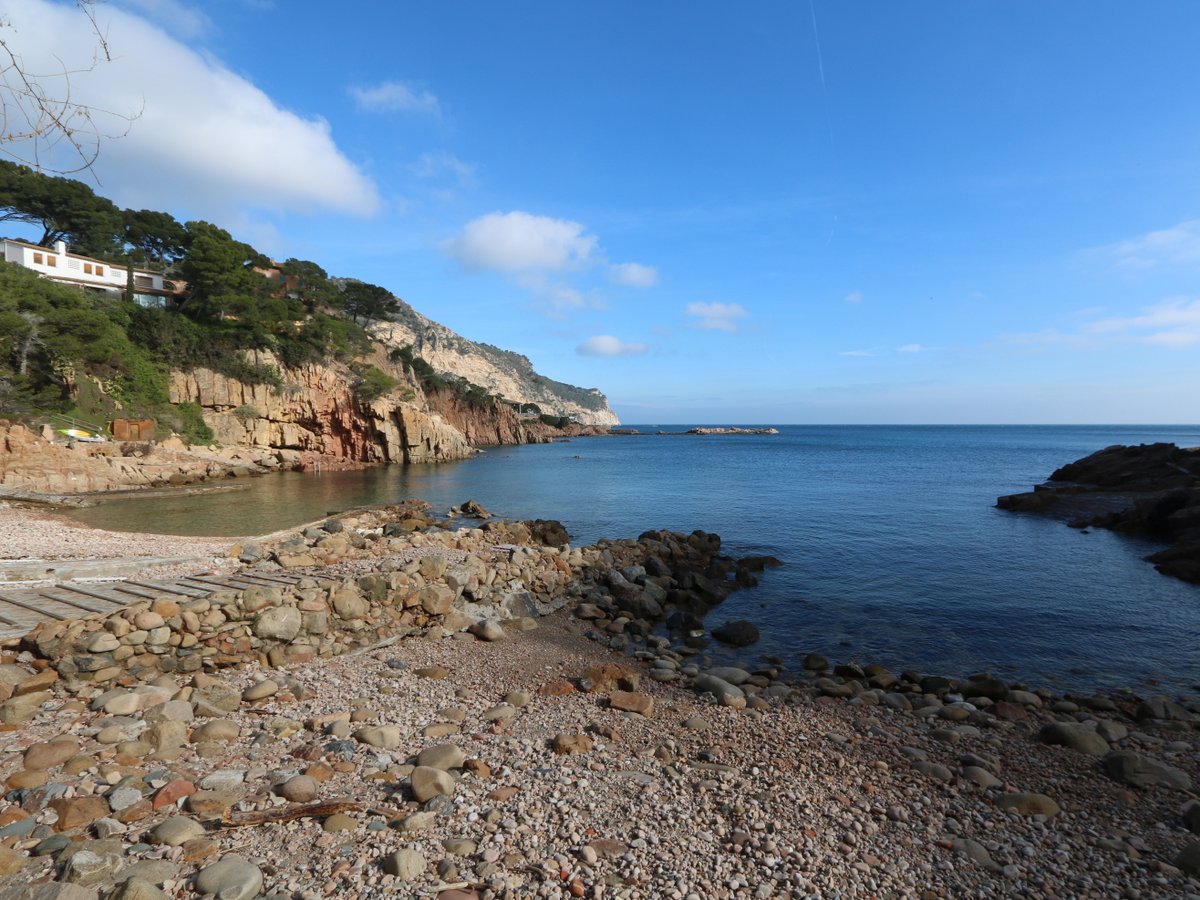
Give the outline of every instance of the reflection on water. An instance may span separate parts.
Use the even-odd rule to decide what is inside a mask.
[[[237,536],[260,535],[317,520],[331,513],[373,503],[393,502],[406,496],[404,482],[421,479],[416,473],[397,466],[376,468],[360,471],[317,474],[291,472],[251,479],[246,490],[198,495],[115,501],[71,512],[71,516],[94,526],[117,531],[143,531],[184,535]],[[429,468],[415,465],[411,470]]]

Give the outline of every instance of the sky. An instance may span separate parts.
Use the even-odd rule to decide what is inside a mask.
[[[100,0],[94,13],[112,59],[91,65],[98,40],[90,22],[67,0],[0,0],[1,37],[53,91],[69,81],[73,99],[94,107],[102,139],[92,187],[119,204],[215,222],[274,258],[312,259],[332,274],[378,283],[461,335],[526,354],[543,375],[603,391],[626,423],[1200,423],[1200,8],[1193,2],[882,0],[514,2],[416,2],[335,6],[304,0]]]

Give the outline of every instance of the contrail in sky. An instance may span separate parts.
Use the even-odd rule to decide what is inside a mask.
[[[816,46],[818,66],[823,92],[826,92],[826,100],[827,98],[827,89],[825,75],[823,65],[823,60],[817,20],[813,0],[809,0],[811,18]]]

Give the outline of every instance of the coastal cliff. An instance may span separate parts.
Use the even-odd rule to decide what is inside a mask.
[[[1115,532],[1168,545],[1165,549],[1146,557],[1162,573],[1200,585],[1200,448],[1184,449],[1168,442],[1134,446],[1114,445],[1057,469],[1045,483],[1028,492],[999,497],[996,506],[1007,510],[1036,513],[1067,521],[1073,528],[1102,527]]]
[[[374,338],[389,347],[397,348],[407,346],[439,372],[470,381],[511,402],[536,404],[544,413],[570,418],[583,425],[610,426],[619,424],[619,420],[608,404],[606,397],[598,389],[577,387],[553,380],[537,373],[526,356],[470,340],[415,311],[411,306],[396,298],[397,310],[392,313],[391,320],[374,323],[371,329]]]

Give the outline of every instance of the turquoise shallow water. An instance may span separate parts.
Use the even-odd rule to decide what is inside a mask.
[[[709,619],[751,617],[764,631],[757,653],[777,655],[794,665],[811,649],[831,656],[953,674],[985,669],[1053,688],[1184,689],[1200,682],[1200,588],[1160,576],[1142,557],[1156,548],[1099,531],[1082,533],[1055,522],[994,509],[996,496],[1028,489],[1060,465],[1110,444],[1167,440],[1186,446],[1200,445],[1200,427],[1111,426],[786,426],[775,436],[637,436],[584,439],[558,444],[498,448],[459,463],[312,476],[292,474],[256,479],[247,492],[108,504],[78,513],[87,522],[109,528],[201,534],[254,534],[298,524],[350,506],[421,496],[442,511],[471,497],[503,517],[561,519],[577,543],[636,535],[649,528],[702,529],[723,535],[727,551],[736,555],[770,553],[785,561],[755,589],[735,594]]]

